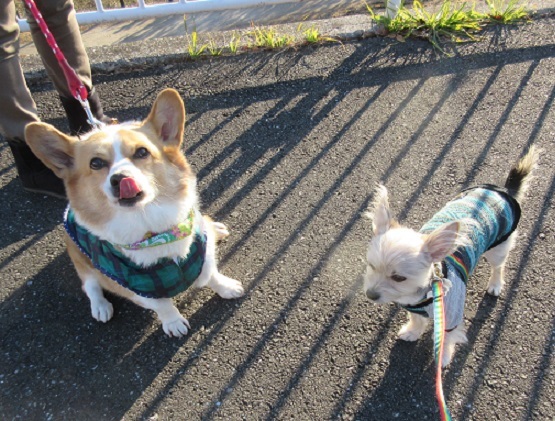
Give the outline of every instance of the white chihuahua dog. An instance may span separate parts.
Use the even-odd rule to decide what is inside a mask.
[[[492,272],[487,288],[489,294],[499,296],[504,283],[504,267],[509,253],[515,243],[517,227],[521,212],[519,204],[527,188],[538,157],[538,152],[531,148],[528,152],[511,170],[503,188],[490,185],[483,185],[466,189],[458,197],[451,201],[418,231],[403,227],[393,218],[389,206],[387,189],[381,185],[377,188],[374,202],[368,216],[372,219],[373,235],[367,253],[367,266],[364,278],[364,290],[369,299],[377,303],[397,303],[409,311],[409,321],[400,329],[399,338],[408,341],[415,341],[425,332],[428,318],[433,317],[433,301],[431,291],[431,281],[434,274],[434,267],[441,270],[444,279],[445,309],[445,347],[442,363],[443,367],[450,363],[457,343],[467,342],[463,321],[467,281],[482,254],[492,266]]]

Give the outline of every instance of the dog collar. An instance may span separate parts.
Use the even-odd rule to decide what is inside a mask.
[[[192,208],[186,220],[173,226],[169,229],[160,233],[148,232],[145,235],[142,240],[129,244],[119,244],[120,247],[126,250],[140,250],[146,248],[159,246],[182,240],[190,236],[193,231],[193,224],[195,212]]]
[[[447,269],[446,265],[444,261],[433,263],[432,274],[430,280],[430,284],[428,288],[426,288],[423,298],[416,303],[411,305],[402,305],[406,310],[414,312],[419,313],[425,310],[423,309],[433,302],[433,294],[432,285],[433,281],[437,279],[441,281],[443,285],[443,291],[444,295],[446,295],[452,283],[447,279]]]

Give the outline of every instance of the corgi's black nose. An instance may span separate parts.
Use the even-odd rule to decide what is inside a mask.
[[[110,180],[111,188],[113,196],[119,200],[120,205],[129,207],[134,205],[144,197],[144,193],[141,189],[138,183],[134,178],[122,173],[111,175]]]
[[[119,188],[119,185],[122,179],[129,176],[126,175],[121,173],[117,173],[119,174],[115,174],[110,177],[110,182],[111,186],[115,188]]]
[[[375,291],[371,289],[367,289],[369,290],[366,290],[366,296],[371,300],[375,301],[379,299],[380,298],[380,294]]]

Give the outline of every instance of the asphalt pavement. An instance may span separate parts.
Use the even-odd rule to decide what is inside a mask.
[[[177,57],[139,66],[95,71],[94,80],[108,114],[124,120],[145,118],[157,93],[167,86],[179,90],[188,110],[184,150],[197,175],[204,212],[227,224],[232,234],[220,247],[221,272],[242,281],[247,291],[243,299],[226,301],[207,290],[190,291],[177,298],[177,305],[191,324],[190,333],[181,340],[166,337],[154,315],[120,298],[110,297],[115,309],[114,319],[104,325],[93,320],[76,274],[63,247],[61,221],[66,202],[23,192],[5,143],[0,148],[0,415],[5,420],[381,420],[438,419],[431,333],[416,343],[401,342],[395,336],[407,317],[397,306],[371,304],[361,291],[360,278],[371,227],[363,215],[378,181],[389,188],[391,207],[402,223],[417,228],[460,189],[478,183],[503,183],[511,164],[532,144],[543,148],[539,170],[524,203],[519,240],[507,263],[506,288],[498,299],[484,293],[490,268],[482,261],[470,281],[466,314],[469,343],[459,348],[443,379],[447,402],[456,420],[552,420],[555,414],[555,303],[553,246],[555,234],[555,83],[555,16],[546,15],[528,24],[488,29],[480,42],[451,46],[452,57],[438,54],[425,41],[375,37],[276,51],[251,53],[189,61]],[[30,84],[42,118],[62,129],[68,129],[53,87],[37,75]]]

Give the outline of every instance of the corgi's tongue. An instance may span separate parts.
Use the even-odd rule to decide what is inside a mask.
[[[121,180],[119,185],[120,189],[120,199],[128,199],[136,197],[141,191],[134,179],[130,177],[126,177]]]

